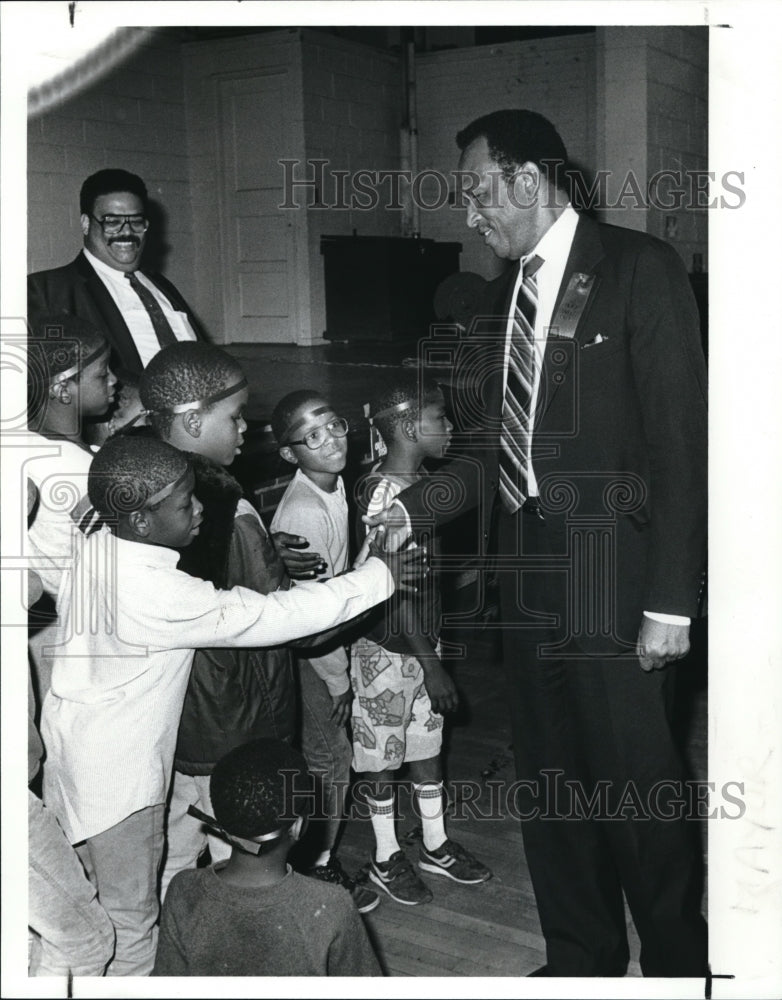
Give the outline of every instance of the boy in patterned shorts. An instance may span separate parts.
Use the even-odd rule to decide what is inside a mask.
[[[352,648],[351,678],[354,694],[352,723],[353,741],[353,765],[365,793],[376,843],[368,877],[397,902],[411,906],[431,901],[432,895],[399,846],[395,831],[394,774],[406,763],[412,779],[415,810],[422,820],[423,840],[417,867],[464,884],[479,884],[491,878],[491,872],[468,851],[445,835],[441,750],[444,712],[456,710],[458,698],[455,686],[439,661],[440,604],[438,583],[432,573],[417,593],[390,600],[370,614],[370,626]],[[453,428],[446,415],[444,399],[439,386],[414,371],[398,379],[372,406],[375,424],[388,449],[385,459],[357,484],[359,513],[373,515],[390,504],[397,493],[427,474],[421,462],[444,457]],[[366,530],[359,518],[358,535]]]

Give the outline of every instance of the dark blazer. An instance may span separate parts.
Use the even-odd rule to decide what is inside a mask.
[[[28,276],[28,320],[33,323],[36,315],[64,312],[76,315],[93,323],[103,332],[112,349],[111,366],[138,375],[144,368],[128,328],[110,293],[84,254],[80,252],[72,262],[61,267],[34,273]],[[159,274],[150,274],[143,272],[169,300],[173,308],[186,314],[191,326],[199,339],[203,339],[203,333],[187,304],[173,284]]]
[[[555,333],[559,306],[574,273],[594,277],[573,338],[548,336],[533,435],[533,465],[543,505],[551,550],[565,557],[572,552],[573,526],[614,525],[611,579],[600,580],[616,594],[615,632],[629,640],[636,635],[643,610],[691,616],[698,614],[704,572],[707,513],[707,435],[706,376],[697,309],[684,265],[674,249],[660,240],[635,231],[599,224],[583,216],[579,221],[552,320]],[[477,429],[478,445],[439,471],[450,479],[452,490],[435,493],[432,484],[419,483],[399,496],[412,516],[443,523],[470,506],[480,506],[484,546],[488,542],[492,510],[497,494],[500,416],[502,403],[505,329],[516,269],[488,284],[481,309],[459,352],[458,379],[461,392],[457,421]],[[568,598],[562,566],[549,572],[524,574],[533,606],[561,612]]]

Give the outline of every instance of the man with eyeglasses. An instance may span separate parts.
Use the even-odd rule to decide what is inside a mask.
[[[546,964],[531,976],[623,976],[629,961],[625,899],[641,940],[640,963],[644,976],[704,976],[707,971],[707,928],[700,911],[702,863],[685,819],[699,811],[685,801],[685,772],[672,726],[678,663],[689,650],[690,619],[699,613],[706,550],[707,478],[706,374],[696,304],[677,250],[650,235],[597,222],[570,204],[567,149],[551,121],[528,109],[504,109],[477,118],[457,134],[467,224],[508,268],[486,287],[469,332],[459,345],[457,421],[475,431],[465,455],[437,471],[444,488],[436,492],[426,479],[397,494],[392,514],[381,515],[393,531],[445,523],[468,507],[480,508],[480,550],[497,575],[506,687],[516,769],[512,808],[522,820],[524,848],[546,945]]]
[[[80,194],[80,218],[84,241],[83,249],[73,261],[61,267],[34,273],[28,276],[28,320],[39,314],[70,313],[91,321],[103,332],[112,349],[111,367],[121,373],[139,374],[161,347],[177,341],[199,339],[200,331],[191,310],[174,285],[162,276],[141,271],[140,266],[149,228],[147,188],[139,176],[121,169],[103,169],[84,180]]]

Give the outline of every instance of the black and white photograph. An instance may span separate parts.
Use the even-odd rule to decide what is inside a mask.
[[[780,412],[778,128],[780,11],[765,2],[554,2],[70,3],[2,3],[0,350],[2,354],[2,996],[8,997],[403,996],[410,976],[438,996],[591,997],[774,998],[782,992],[782,809],[779,732],[782,721]],[[361,979],[324,987],[316,977]]]

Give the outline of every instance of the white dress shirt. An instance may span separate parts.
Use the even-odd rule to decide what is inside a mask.
[[[556,221],[547,231],[532,252],[520,260],[517,277],[511,302],[515,303],[523,278],[523,265],[533,256],[537,255],[544,261],[536,273],[538,298],[535,321],[534,338],[535,363],[530,418],[530,446],[534,427],[534,414],[538,396],[543,358],[557,294],[561,284],[578,222],[578,215],[569,204]],[[507,323],[504,365],[503,398],[507,379],[508,362],[514,316],[514,311],[510,310]],[[533,466],[529,461],[528,492],[529,496],[537,496],[538,492]]]
[[[127,325],[144,367],[161,349],[150,317],[140,298],[130,285],[123,271],[111,267],[84,248],[84,255],[107,288]],[[140,271],[135,271],[135,275],[139,280],[157,299],[178,341],[197,340],[196,336],[185,313],[175,309],[163,293]]]
[[[264,596],[242,586],[225,591],[176,569],[179,553],[167,548],[119,539],[105,528],[84,539],[73,574],[73,588],[64,581],[57,600],[61,631],[54,653],[52,684],[43,704],[41,733],[47,752],[43,800],[53,811],[72,844],[107,830],[136,811],[165,801],[171,777],[178,726],[195,648],[238,646],[275,646],[340,625],[393,594],[394,580],[383,562],[371,557],[357,570],[324,583],[312,582]]]
[[[520,260],[518,273],[511,301],[515,303],[523,277],[523,266],[533,256],[539,256],[543,262],[536,272],[538,297],[534,331],[535,343],[535,361],[530,420],[530,448],[534,430],[534,417],[538,396],[543,359],[557,295],[562,281],[578,223],[578,215],[569,204],[530,253]],[[687,625],[691,622],[688,617],[644,611],[645,615],[654,620],[670,624]],[[514,312],[510,311],[508,319],[506,334],[504,371],[504,388],[507,383],[507,372]],[[528,492],[530,496],[538,496],[538,490],[533,465],[530,459],[528,466]]]

